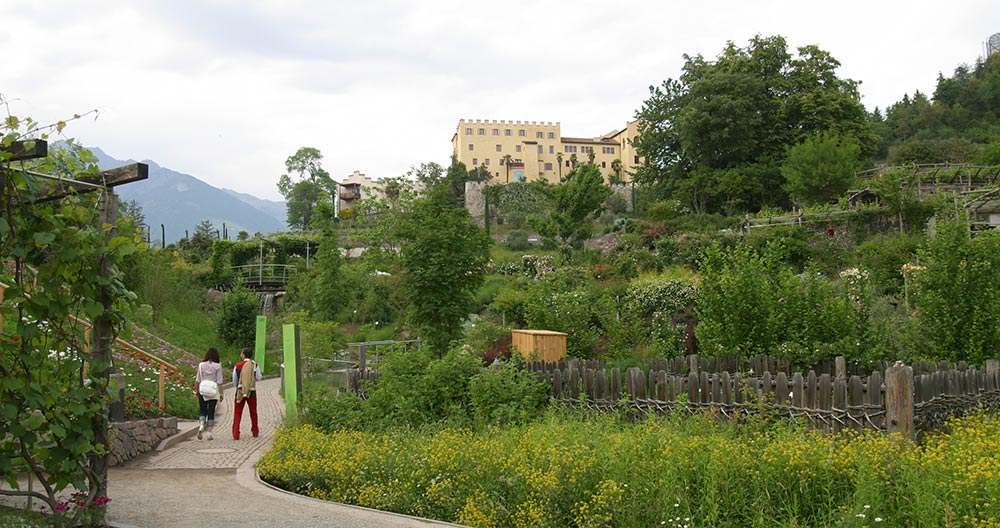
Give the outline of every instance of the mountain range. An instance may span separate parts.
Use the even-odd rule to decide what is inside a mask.
[[[241,230],[252,236],[257,233],[264,234],[287,231],[285,202],[266,200],[232,190],[216,188],[190,175],[174,171],[149,160],[143,160],[149,167],[148,179],[117,187],[116,191],[122,201],[135,201],[141,208],[150,231],[150,244],[159,244],[162,233],[166,243],[173,243],[194,234],[196,226],[205,220],[210,221],[221,237],[225,234],[233,241]],[[109,156],[99,148],[89,147],[97,158],[99,167],[103,170],[134,163],[134,160],[118,160]]]

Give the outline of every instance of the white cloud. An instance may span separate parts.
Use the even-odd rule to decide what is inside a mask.
[[[815,43],[843,63],[839,75],[862,81],[863,100],[869,108],[886,106],[917,89],[932,93],[937,75],[978,59],[983,41],[1000,28],[992,2],[973,0],[946,9],[929,1],[810,3],[775,0],[760,2],[713,0],[683,3],[643,0],[622,4],[603,0],[482,2],[377,0],[350,3],[298,0],[150,1],[72,0],[56,3],[9,0],[0,3],[0,55],[5,58],[0,92],[11,102],[11,112],[49,122],[97,108],[101,117],[73,123],[66,133],[119,158],[150,159],[218,186],[278,199],[275,184],[286,158],[302,146],[317,146],[325,155],[325,166],[336,179],[358,169],[374,177],[396,176],[425,161],[448,162],[451,137],[460,118],[560,121],[567,136],[594,136],[625,125],[648,95],[648,87],[680,74],[684,54],[715,57],[729,40],[742,47],[756,34],[785,36],[792,47]]]

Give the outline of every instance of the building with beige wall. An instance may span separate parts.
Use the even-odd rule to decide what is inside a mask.
[[[484,167],[493,175],[491,183],[502,183],[543,179],[551,183],[558,183],[562,175],[573,169],[573,155],[577,164],[588,162],[592,153],[594,164],[600,168],[607,183],[615,176],[616,160],[621,161],[620,178],[628,182],[630,172],[640,163],[630,140],[638,134],[637,121],[629,122],[625,128],[595,138],[563,137],[559,123],[528,121],[484,120],[469,120],[461,119],[452,140],[455,156],[469,168]]]

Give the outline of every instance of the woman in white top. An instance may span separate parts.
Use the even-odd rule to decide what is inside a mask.
[[[202,439],[203,432],[207,431],[208,440],[213,440],[213,430],[215,422],[215,413],[217,404],[223,400],[221,386],[223,382],[223,375],[218,351],[214,347],[208,349],[203,360],[197,367],[195,385],[199,403],[199,426],[197,438]],[[203,380],[215,381],[217,389],[215,395],[203,395],[201,391],[201,384]]]

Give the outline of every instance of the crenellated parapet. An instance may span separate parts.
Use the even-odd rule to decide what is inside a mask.
[[[497,120],[475,119],[459,119],[459,127],[466,125],[469,126],[475,126],[480,125],[482,126],[495,125],[549,127],[555,128],[560,126],[560,122],[555,122],[510,120]]]

